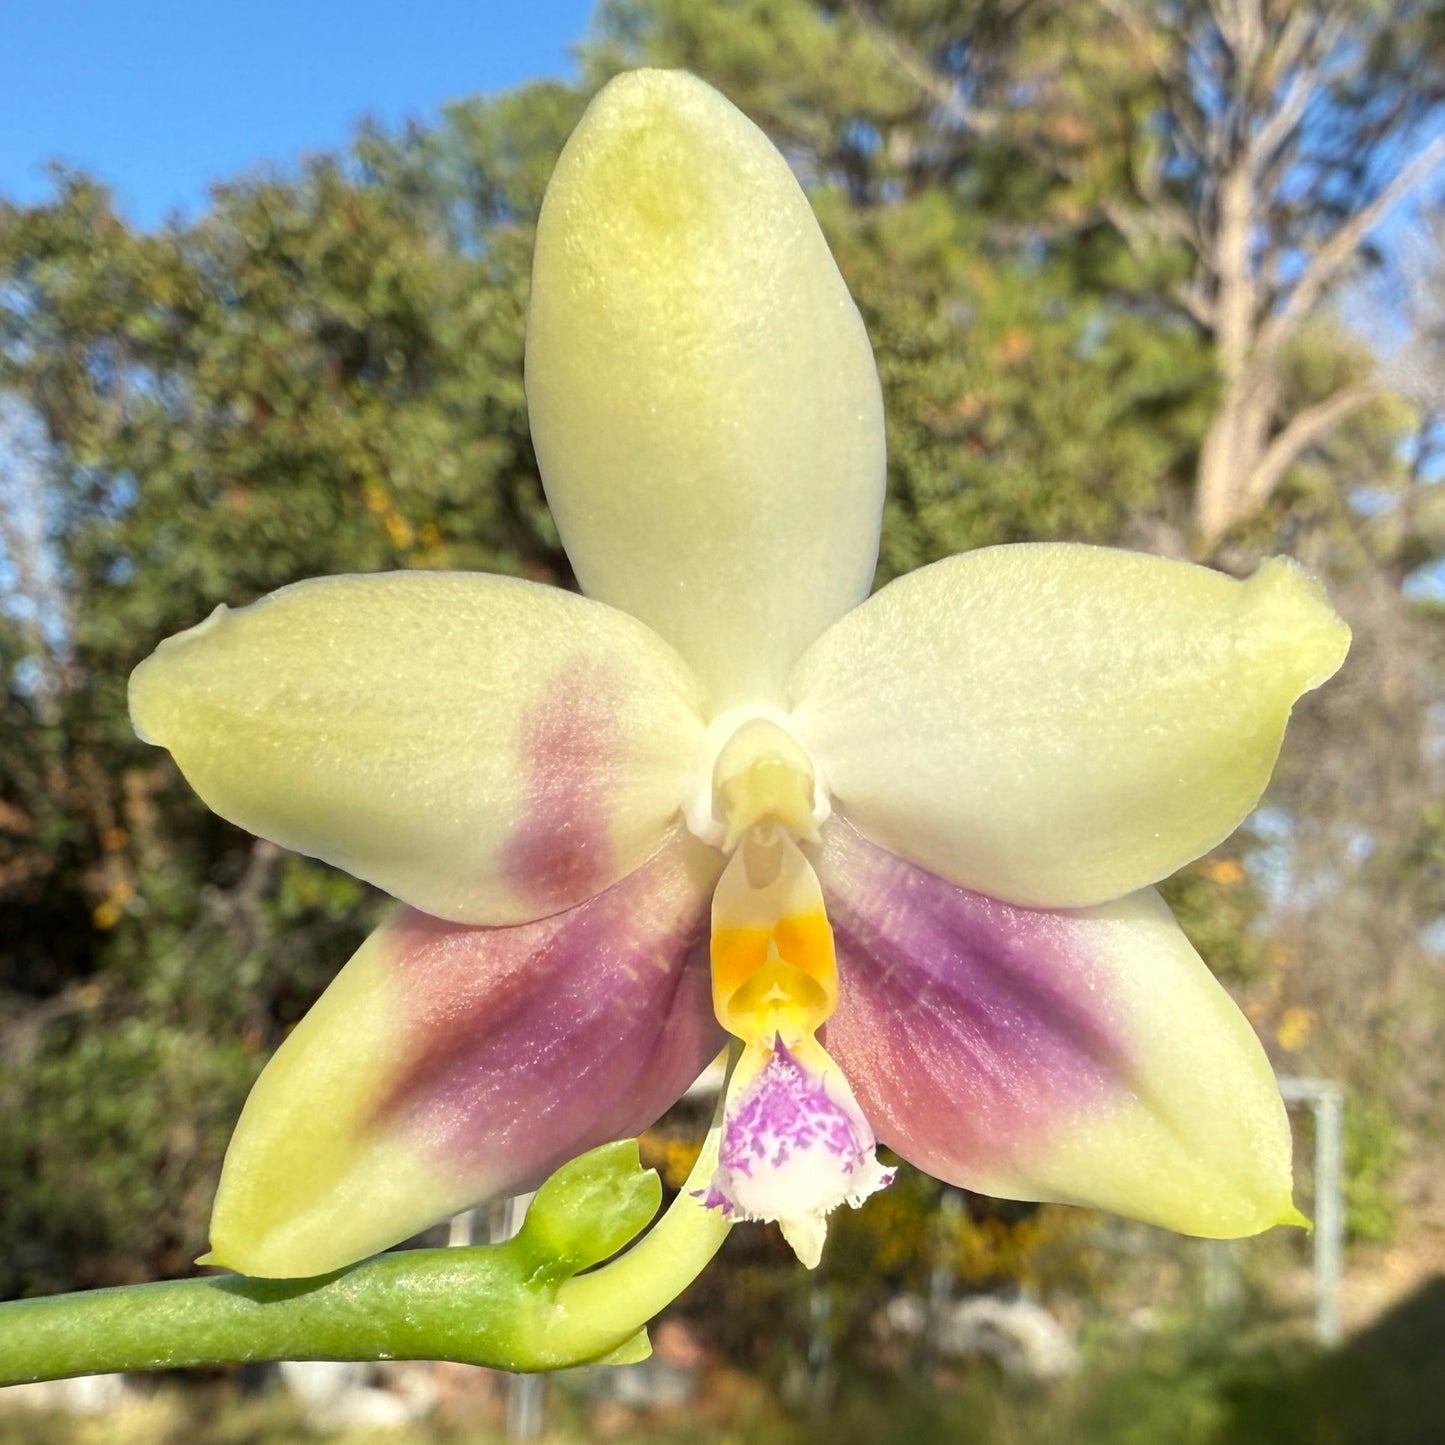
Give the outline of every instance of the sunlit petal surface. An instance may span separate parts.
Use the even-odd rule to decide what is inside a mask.
[[[130,707],[139,734],[171,751],[188,780],[213,810],[255,833],[339,866],[427,912],[461,922],[511,923],[543,916],[580,902],[629,872],[659,846],[675,814],[686,769],[701,736],[699,685],[675,653],[632,617],[557,589],[491,575],[419,572],[333,578],[290,586],[237,613],[222,608],[203,624],[165,642],[132,676]]]
[[[799,186],[782,157],[760,131],[716,91],[683,72],[639,71],[615,79],[595,100],[557,163],[539,221],[527,339],[527,390],[532,430],[549,502],[584,591],[648,621],[694,665],[721,707],[761,697],[776,701],[791,663],[822,630],[867,593],[874,572],[885,472],[881,396],[866,333]]]
[[[935,1177],[995,1196],[1090,1205],[1199,1236],[1234,1237],[1299,1219],[1290,1202],[1290,1134],[1275,1080],[1256,1036],[1151,890],[1091,910],[1045,911],[1010,906],[954,886],[869,844],[837,820],[825,829],[818,870],[829,898],[840,967],[840,998],[825,1039],[880,1140]]]
[[[502,929],[460,927],[403,908],[367,941],[279,1050],[252,1092],[228,1153],[212,1224],[213,1261],[252,1275],[288,1277],[321,1273],[377,1251],[481,1199],[532,1187],[561,1163],[600,1143],[637,1134],[671,1105],[721,1047],[724,1036],[711,1017],[706,946],[709,892],[717,860],[692,840],[676,836],[657,856],[595,900],[537,923]]]
[[[1187,563],[1073,544],[989,548],[936,563],[893,582],[827,632],[800,662],[792,683],[797,732],[823,766],[833,799],[868,838],[958,883],[1021,904],[1074,907],[1117,897],[1167,875],[1225,838],[1252,808],[1268,780],[1292,705],[1300,694],[1326,680],[1343,660],[1350,636],[1314,580],[1289,561],[1270,561],[1245,583]]]

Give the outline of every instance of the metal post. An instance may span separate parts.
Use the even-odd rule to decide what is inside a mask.
[[[1314,1329],[1317,1341],[1328,1348],[1338,1344],[1342,1334],[1338,1310],[1338,1298],[1342,1269],[1344,1225],[1343,1196],[1343,1089],[1337,1081],[1311,1078],[1281,1077],[1279,1083],[1286,1104],[1304,1104],[1311,1109],[1315,1125],[1313,1270],[1314,1282]]]
[[[946,1328],[947,1316],[952,1305],[956,1280],[956,1256],[953,1246],[964,1207],[964,1197],[958,1190],[948,1186],[941,1186],[939,1204],[934,1220],[930,1243],[932,1259],[928,1277],[928,1295],[919,1352],[923,1362],[931,1364],[937,1361],[939,1343]]]
[[[473,1244],[476,1216],[476,1211],[474,1207],[456,1215],[450,1220],[448,1234],[448,1247],[465,1247]]]
[[[928,1302],[931,1325],[936,1328],[952,1299],[955,1277],[955,1262],[953,1240],[963,1208],[963,1196],[954,1189],[943,1185],[934,1224],[932,1246],[933,1260],[929,1273]]]
[[[1343,1096],[1339,1085],[1327,1082],[1322,1089],[1316,1113],[1315,1170],[1315,1234],[1314,1239],[1316,1286],[1315,1330],[1320,1343],[1328,1347],[1337,1346],[1342,1336],[1337,1304],[1342,1265],[1344,1223],[1342,1201],[1343,1131]]]
[[[809,1335],[806,1355],[809,1372],[809,1392],[808,1407],[814,1418],[820,1418],[825,1414],[831,1399],[833,1387],[832,1371],[833,1359],[833,1346],[831,1330],[832,1299],[826,1288],[814,1287],[809,1299]]]

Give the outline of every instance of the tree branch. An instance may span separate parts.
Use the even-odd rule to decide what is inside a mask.
[[[982,135],[997,130],[998,117],[970,105],[959,92],[958,87],[877,20],[863,0],[849,0],[848,10],[861,31],[888,57],[899,70],[951,119],[966,129]]]
[[[1314,253],[1283,306],[1262,325],[1257,338],[1256,359],[1268,367],[1304,316],[1313,308],[1326,286],[1350,258],[1372,228],[1445,160],[1445,133],[1436,136],[1418,152],[1373,199],[1344,221]]]
[[[1310,447],[1324,440],[1330,432],[1348,417],[1382,395],[1378,383],[1372,379],[1353,384],[1298,412],[1272,440],[1249,477],[1242,491],[1243,500],[1251,511],[1265,504],[1289,467]]]
[[[1310,100],[1322,84],[1322,68],[1344,32],[1343,16],[1335,16],[1323,26],[1315,45],[1313,58],[1303,59],[1303,36],[1297,42],[1288,27],[1298,23],[1302,31],[1309,27],[1302,12],[1297,12],[1289,21],[1272,57],[1283,71],[1296,66],[1279,103],[1247,144],[1247,162],[1257,178],[1261,177],[1266,164],[1296,129]]]
[[[1179,305],[1207,332],[1212,334],[1217,326],[1218,316],[1214,302],[1195,282],[1176,284],[1170,288],[1170,297]]]
[[[1100,203],[1099,213],[1121,237],[1130,253],[1141,265],[1147,267],[1153,259],[1148,246],[1157,242],[1146,219],[1134,214],[1116,198],[1107,198]],[[1217,318],[1212,300],[1195,284],[1179,283],[1169,287],[1169,297],[1207,331],[1213,332]],[[1181,234],[1165,221],[1165,229],[1192,246],[1196,243],[1192,237]],[[1158,216],[1151,209],[1150,216]]]

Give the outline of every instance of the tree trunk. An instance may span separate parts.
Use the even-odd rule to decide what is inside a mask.
[[[1198,462],[1194,503],[1195,546],[1203,557],[1211,555],[1224,533],[1242,514],[1245,485],[1266,448],[1274,400],[1272,385],[1259,383],[1252,360],[1260,307],[1251,249],[1256,200],[1254,177],[1245,159],[1241,157],[1221,179],[1218,192],[1218,215],[1213,264],[1217,276],[1215,337],[1222,384],[1221,399],[1207,429]]]
[[[1236,383],[1226,383],[1225,393],[1207,428],[1197,467],[1193,517],[1197,553],[1205,558],[1212,554],[1227,531],[1255,509],[1247,492],[1268,447],[1274,398],[1272,387],[1250,386],[1242,376]]]

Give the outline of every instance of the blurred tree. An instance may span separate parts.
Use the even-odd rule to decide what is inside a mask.
[[[1049,134],[1062,140],[1055,163],[1081,204],[1092,200],[1155,277],[1159,290],[1196,321],[1213,346],[1221,388],[1200,449],[1193,504],[1196,545],[1209,556],[1232,527],[1261,513],[1291,468],[1382,392],[1360,348],[1329,347],[1314,322],[1333,291],[1369,256],[1368,243],[1378,223],[1436,172],[1445,156],[1439,109],[1445,80],[1445,10],[1432,0],[1386,5],[1373,0],[1175,0],[1163,5],[1100,0],[1074,9],[1072,33],[1061,41],[1056,86],[1042,104],[1056,115]]]
[[[81,176],[58,175],[55,200],[32,208],[0,207],[0,387],[7,427],[0,631],[6,709],[0,720],[0,991],[7,1000],[0,1080],[0,1194],[19,1215],[0,1218],[5,1237],[27,1237],[31,1248],[0,1266],[0,1291],[102,1278],[150,1237],[142,1274],[183,1267],[203,1240],[206,1189],[248,1080],[358,938],[369,911],[352,880],[248,839],[200,809],[168,761],[131,737],[123,696],[127,672],[162,636],[198,621],[221,600],[237,605],[305,575],[403,566],[480,568],[565,580],[565,563],[543,506],[525,422],[521,362],[532,209],[568,122],[557,88],[543,88],[537,108],[517,93],[444,136],[361,133],[355,158],[316,160],[297,177],[218,186],[211,210],[193,225],[145,235],[125,225],[102,190]],[[186,1155],[201,1182],[171,1190],[167,1210],[138,1181],[176,1175],[177,1089],[203,1093]],[[81,1160],[102,1160],[108,1201],[101,1209],[72,1180]],[[81,1107],[81,1093],[133,1104],[102,1119]]]
[[[1445,553],[1445,489],[1438,485],[1445,474],[1445,214],[1434,208],[1403,233],[1396,250],[1396,265],[1375,275],[1358,291],[1349,309],[1351,324],[1370,340],[1380,357],[1380,375],[1385,384],[1410,404],[1414,411],[1405,448],[1407,462],[1398,496],[1377,492],[1366,495],[1367,504],[1383,537],[1380,550],[1406,588],[1441,597],[1445,589],[1430,570]]]
[[[1070,11],[1062,5],[925,0],[879,8],[814,0],[736,0],[707,6],[684,0],[613,0],[601,10],[599,40],[584,53],[592,80],[637,63],[687,66],[722,88],[777,139],[803,179],[871,332],[883,384],[890,429],[890,493],[880,574],[885,578],[965,547],[1045,536],[1105,542],[1128,534],[1129,518],[1176,505],[1207,415],[1211,354],[1194,324],[1148,296],[1146,279],[1126,294],[1116,282],[1130,255],[1111,229],[1063,216],[1046,116],[1032,104],[1038,66],[1059,64],[1051,39]]]

